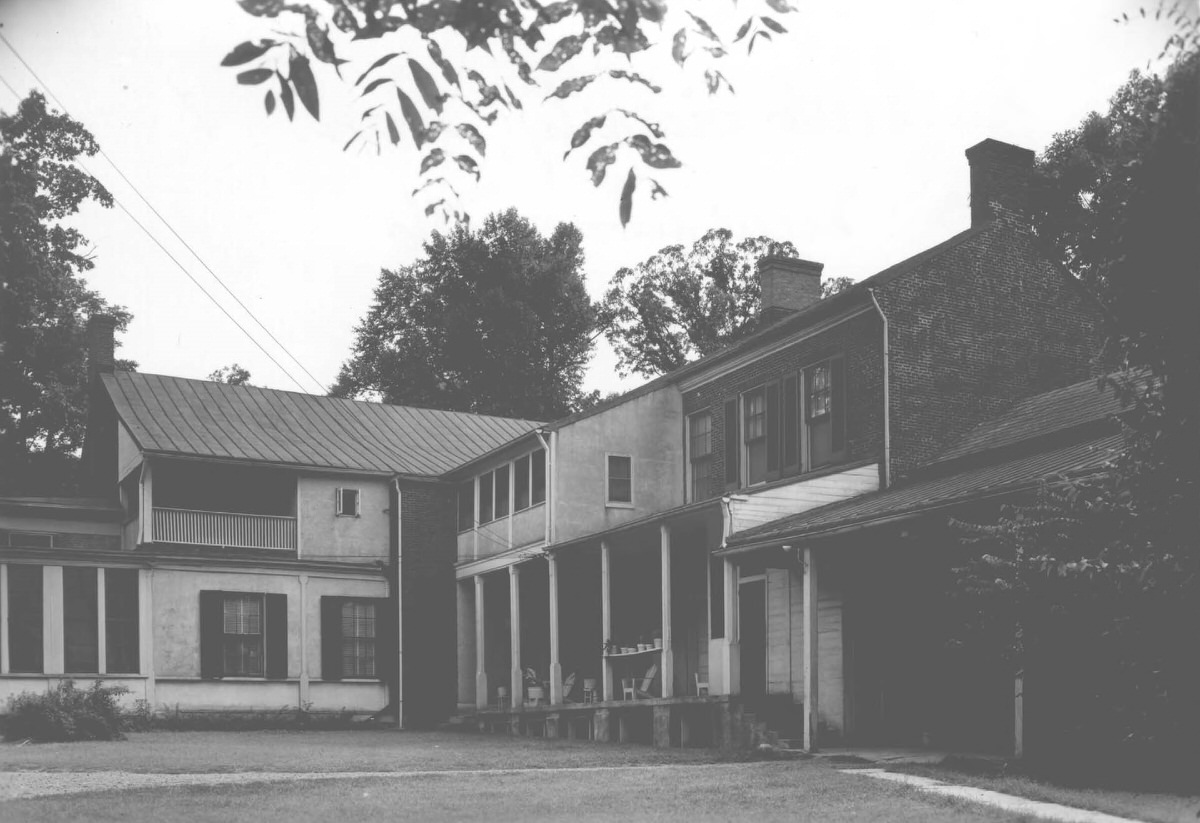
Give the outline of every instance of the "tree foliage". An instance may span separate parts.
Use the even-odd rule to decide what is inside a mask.
[[[77,465],[85,431],[87,401],[86,318],[101,311],[114,315],[123,330],[131,316],[121,308],[109,306],[79,275],[93,266],[80,232],[63,223],[89,199],[110,207],[112,198],[102,185],[76,164],[77,157],[95,155],[99,147],[83,125],[48,108],[42,95],[34,91],[20,103],[15,113],[0,115],[3,144],[0,154],[0,244],[0,488],[9,493],[50,494],[72,491],[77,481]]]
[[[606,335],[618,355],[619,368],[626,374],[632,372],[649,377],[673,370],[690,361],[730,345],[754,330],[762,296],[757,275],[758,261],[769,255],[797,256],[791,242],[779,242],[765,236],[749,237],[736,241],[728,229],[711,229],[688,248],[678,244],[666,247],[633,268],[621,268],[610,281],[603,305]],[[854,282],[842,276],[822,282],[822,297],[830,296]]]
[[[1162,77],[1135,75],[1115,94],[1108,114],[1091,114],[1078,128],[1058,136],[1040,160],[1035,222],[1040,237],[1109,310],[1107,355],[1123,365],[1122,374],[1101,384],[1127,401],[1126,445],[1100,473],[1047,485],[1033,504],[1008,506],[996,523],[964,525],[973,559],[960,570],[961,594],[968,610],[965,638],[994,647],[1026,673],[1026,694],[1045,706],[1043,759],[1161,780],[1193,779],[1200,757],[1200,660],[1193,652],[1195,626],[1200,625],[1200,485],[1197,463],[1197,314],[1200,309],[1200,239],[1200,48],[1183,50]]]
[[[580,390],[584,371],[593,349],[596,313],[584,287],[582,235],[572,224],[560,223],[549,237],[543,237],[530,222],[511,209],[488,217],[477,231],[459,224],[446,235],[435,231],[425,245],[425,256],[407,267],[382,271],[371,309],[357,328],[352,357],[344,364],[332,394],[343,397],[376,396],[385,402],[549,421],[579,409],[593,400]]]
[[[215,370],[207,376],[207,380],[238,386],[244,385],[248,386],[253,384],[250,383],[251,375],[248,370],[236,363],[234,363],[228,366]]]
[[[619,85],[641,94],[661,94],[661,86],[629,68],[636,58],[667,51],[680,67],[697,68],[709,93],[734,89],[718,67],[738,42],[751,54],[756,43],[787,32],[775,16],[795,11],[787,0],[766,0],[732,33],[721,34],[695,10],[661,0],[565,0],[544,4],[530,0],[502,0],[484,3],[449,0],[325,0],[313,4],[283,0],[238,0],[246,13],[265,20],[272,36],[240,43],[221,62],[237,71],[236,82],[262,90],[267,116],[281,108],[290,120],[296,113],[296,100],[316,120],[320,115],[320,94],[313,61],[325,64],[361,98],[360,126],[344,148],[373,146],[376,151],[410,142],[417,151],[423,184],[416,190],[426,201],[426,213],[461,219],[455,182],[479,179],[488,144],[482,132],[504,113],[525,106],[513,87],[544,101],[565,100],[590,88]],[[636,192],[656,199],[667,192],[652,176],[640,181],[636,170],[658,172],[679,166],[658,124],[628,108],[614,108],[589,117],[575,131],[563,159],[603,132],[604,143],[590,153],[584,165],[597,187],[613,162],[629,161],[617,208],[623,225],[629,220]],[[342,65],[374,60],[343,74]],[[391,51],[372,48],[373,41],[386,41]]]

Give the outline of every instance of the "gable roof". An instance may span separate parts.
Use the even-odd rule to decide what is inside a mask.
[[[366,473],[435,477],[542,425],[533,421],[408,407],[142,373],[122,372],[103,375],[103,383],[119,416],[140,448],[148,453],[354,471]]]
[[[1032,487],[1049,477],[1081,474],[1100,469],[1122,448],[1124,436],[1101,424],[1124,409],[1111,390],[1101,390],[1094,378],[1024,400],[1003,415],[981,424],[931,462],[919,468],[911,481],[763,524],[732,535],[726,543],[732,552],[780,539],[805,538],[948,506],[976,499]],[[954,465],[955,471],[938,471],[939,466]]]

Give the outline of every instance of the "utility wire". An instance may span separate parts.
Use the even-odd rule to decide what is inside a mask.
[[[328,390],[257,317],[216,273],[199,254],[175,229],[171,224],[150,202],[103,149],[99,148],[99,153],[138,197],[172,234],[262,330],[312,381],[323,393]],[[0,32],[0,39],[64,113],[69,114],[68,109],[4,35]],[[284,369],[284,371],[303,392],[305,388]],[[250,338],[249,332],[238,323],[238,328]],[[21,99],[20,95],[5,81],[5,85]],[[211,294],[202,289],[209,299],[217,303]],[[266,353],[262,346],[251,337],[252,342]],[[149,235],[148,230],[138,222],[139,227]],[[198,282],[185,270],[191,280],[199,286]],[[171,257],[172,261],[183,268],[175,258]],[[121,209],[132,216],[122,204]],[[155,241],[162,249],[162,244]],[[226,315],[232,317],[222,308]],[[271,357],[273,363],[279,364]]]

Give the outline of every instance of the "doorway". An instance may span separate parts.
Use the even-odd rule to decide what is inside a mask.
[[[766,642],[767,638],[766,615],[766,585],[765,576],[757,575],[751,579],[743,578],[739,581],[738,615],[740,654],[741,695],[745,698],[760,698],[766,695],[767,673]]]

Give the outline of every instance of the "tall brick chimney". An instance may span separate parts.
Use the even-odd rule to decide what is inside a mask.
[[[114,333],[117,319],[108,314],[97,314],[89,317],[87,325],[88,345],[88,374],[90,382],[94,382],[101,374],[115,372],[115,348]]]
[[[771,323],[787,315],[807,308],[821,299],[821,275],[824,264],[797,258],[777,256],[768,256],[759,260],[758,271],[761,293],[761,305],[759,317],[763,324]]]
[[[967,149],[965,153],[970,167],[970,192],[971,226],[975,227],[991,221],[996,215],[996,208],[1027,215],[1029,208],[1029,189],[1035,154],[1031,150],[989,138]]]

